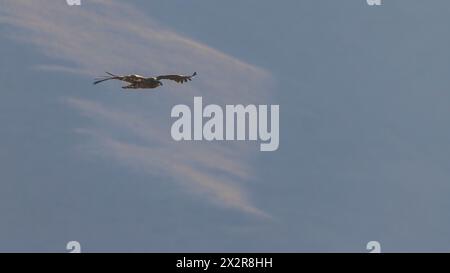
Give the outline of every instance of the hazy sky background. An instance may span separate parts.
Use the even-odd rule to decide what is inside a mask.
[[[351,251],[364,252],[367,241],[379,240],[384,251],[450,251],[450,58],[450,1],[385,0],[382,7],[368,7],[366,1],[306,0],[189,1],[145,0],[122,1],[84,0],[81,7],[68,7],[63,0],[0,0],[0,251],[64,252],[67,241],[78,240],[84,251],[204,252],[209,251],[257,252]],[[257,143],[175,143],[170,136],[170,110],[174,104],[191,104],[195,95],[203,96],[205,103],[280,104],[280,149],[275,152],[260,152]],[[188,85],[168,84],[154,92],[125,94],[117,81],[94,87],[90,82],[106,70],[118,73],[158,74],[199,72],[199,77]]]

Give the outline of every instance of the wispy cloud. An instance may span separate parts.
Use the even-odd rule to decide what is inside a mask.
[[[258,215],[266,215],[252,204],[243,184],[246,180],[255,179],[251,167],[252,153],[239,143],[210,145],[178,143],[171,140],[169,133],[170,107],[175,104],[191,102],[194,95],[202,95],[205,100],[220,104],[229,103],[264,103],[268,99],[271,82],[270,74],[258,67],[246,63],[199,42],[195,41],[159,24],[128,3],[109,0],[93,0],[80,7],[69,7],[62,1],[43,0],[39,1],[16,0],[12,1],[1,0],[0,22],[12,26],[13,30],[10,34],[13,38],[34,45],[49,57],[65,64],[41,64],[36,67],[45,70],[75,73],[92,76],[104,70],[120,73],[134,72],[143,74],[178,73],[199,72],[200,76],[191,84],[176,88],[166,87],[157,94],[145,93],[117,101],[113,98],[106,98],[101,103],[85,98],[66,98],[64,101],[101,126],[77,130],[89,135],[102,154],[139,171],[168,174],[188,190],[197,193],[221,205]],[[138,142],[118,140],[116,131],[142,139]]]

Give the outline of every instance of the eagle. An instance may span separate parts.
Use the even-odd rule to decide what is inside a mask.
[[[160,80],[170,80],[174,81],[178,83],[184,83],[188,81],[191,81],[193,77],[197,75],[197,72],[194,72],[191,76],[179,75],[162,75],[155,77],[145,77],[138,75],[134,74],[122,76],[113,74],[108,72],[105,73],[109,75],[101,78],[96,79],[96,80],[93,84],[95,85],[108,80],[119,80],[130,84],[122,87],[124,89],[151,89],[156,88],[164,84]]]

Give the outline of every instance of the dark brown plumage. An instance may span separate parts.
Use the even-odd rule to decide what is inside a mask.
[[[174,81],[178,83],[184,83],[192,80],[192,78],[198,74],[195,71],[191,76],[179,75],[163,75],[155,77],[151,77],[147,78],[139,75],[134,74],[130,75],[122,76],[111,74],[113,73],[105,72],[109,75],[103,78],[97,79],[94,83],[94,85],[109,80],[117,80],[124,81],[130,84],[121,88],[128,89],[152,89],[163,85],[162,80],[170,80]]]

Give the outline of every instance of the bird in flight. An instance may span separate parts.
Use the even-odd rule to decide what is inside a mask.
[[[178,83],[184,83],[188,81],[191,81],[193,77],[197,75],[196,71],[191,76],[179,75],[163,75],[155,77],[145,77],[135,74],[122,76],[111,74],[113,73],[105,72],[109,75],[102,78],[97,79],[93,84],[95,85],[108,80],[117,80],[124,81],[130,84],[122,87],[124,89],[151,89],[156,88],[163,85],[162,80],[170,80],[174,81]]]

